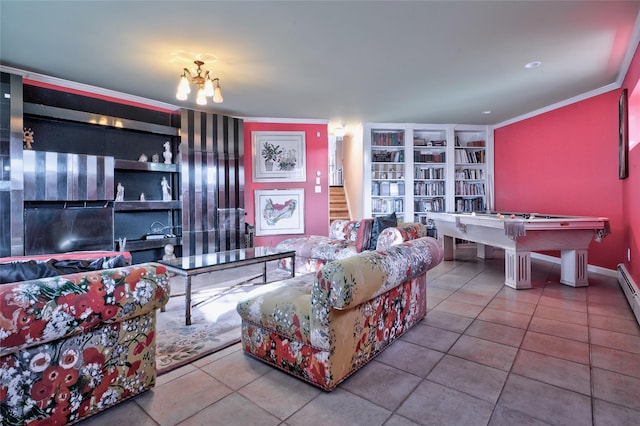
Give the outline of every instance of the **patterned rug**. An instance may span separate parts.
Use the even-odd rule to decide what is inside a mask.
[[[192,301],[195,305],[192,309],[192,325],[185,326],[185,318],[184,295],[172,296],[166,307],[166,312],[158,312],[156,341],[157,345],[156,358],[156,370],[159,375],[208,355],[240,341],[240,330],[241,320],[235,309],[237,302],[249,292],[262,284],[262,265],[251,265],[239,268],[205,274],[192,279]],[[268,265],[267,279],[271,282],[289,277],[288,272],[278,270],[274,262]],[[175,275],[170,281],[172,295],[184,293],[184,278]]]

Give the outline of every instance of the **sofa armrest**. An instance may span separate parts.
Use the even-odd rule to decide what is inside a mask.
[[[169,298],[168,274],[164,266],[153,263],[136,265],[84,273],[80,273],[0,285],[0,340],[0,355],[5,355],[26,347],[55,340],[64,336],[76,334],[95,328],[101,324],[118,322],[145,314],[165,305]]]
[[[400,224],[395,227],[386,228],[381,231],[377,241],[376,248],[378,250],[384,250],[394,245],[407,241],[413,240],[427,236],[427,229],[424,224],[416,222],[409,222]]]
[[[349,258],[329,263],[320,270],[311,294],[312,317],[320,318],[324,315],[320,312],[329,308],[342,310],[352,308],[385,292],[413,278],[425,273],[443,260],[443,251],[436,239],[429,237],[424,237],[393,246],[383,251],[379,250],[363,252]]]

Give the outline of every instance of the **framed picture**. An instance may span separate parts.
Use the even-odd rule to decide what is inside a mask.
[[[253,182],[306,182],[305,132],[269,131],[257,131],[252,133]]]
[[[291,234],[304,234],[304,189],[286,189],[284,190],[255,190],[255,212],[256,236]]]
[[[628,153],[629,149],[628,130],[628,116],[627,93],[627,89],[624,89],[619,100],[619,179],[624,179],[628,177]]]

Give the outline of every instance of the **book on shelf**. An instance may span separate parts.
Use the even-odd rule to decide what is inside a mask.
[[[386,181],[387,182],[380,182],[380,196],[389,196],[390,194],[390,182]]]

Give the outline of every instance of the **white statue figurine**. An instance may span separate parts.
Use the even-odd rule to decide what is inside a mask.
[[[118,182],[117,187],[117,191],[115,201],[120,201],[118,202],[124,201],[124,192],[125,188],[124,187],[120,182]]]
[[[139,199],[139,201],[146,201],[146,198],[144,193],[141,193]]]
[[[162,181],[161,182],[163,197],[163,201],[170,201],[172,200],[171,193],[171,188],[168,183],[166,177],[162,177]]]
[[[171,142],[167,141],[164,144],[164,153],[163,151],[164,164],[172,164],[172,155],[170,143]]]
[[[166,260],[164,261],[175,259],[176,257],[174,253],[174,246],[171,244],[166,244],[164,247],[164,253],[162,260]]]

